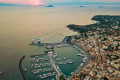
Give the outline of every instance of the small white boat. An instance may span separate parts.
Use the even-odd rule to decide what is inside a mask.
[[[0,75],[4,74],[2,73],[4,72],[0,72]]]
[[[77,56],[81,56],[81,54],[77,54]]]

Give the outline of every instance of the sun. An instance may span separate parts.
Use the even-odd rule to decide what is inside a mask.
[[[43,4],[40,0],[34,0],[36,1],[32,1],[32,5],[36,6],[40,5],[44,5]]]
[[[41,4],[37,1],[36,0],[35,5],[39,5]]]
[[[30,5],[36,6],[43,5],[45,4],[41,1],[43,0],[29,0],[28,3]]]

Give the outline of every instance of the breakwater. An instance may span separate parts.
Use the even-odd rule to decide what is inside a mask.
[[[71,42],[74,37],[74,35],[72,36],[66,36],[61,42],[55,43],[41,43],[39,40],[38,43],[34,43],[36,42],[32,41],[33,42],[28,45],[34,45],[43,46],[47,47],[46,46],[50,45],[54,46],[63,44],[64,45]],[[40,39],[40,38],[39,37],[39,39]]]
[[[19,68],[24,80],[28,80],[27,76],[25,75],[24,70],[22,66],[22,61],[24,60],[25,56],[24,56],[20,59],[19,64]]]

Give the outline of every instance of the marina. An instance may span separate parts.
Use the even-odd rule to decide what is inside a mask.
[[[30,60],[31,66],[31,70],[32,74],[36,76],[36,78],[43,80],[48,79],[52,79],[50,80],[54,79],[55,80],[56,78],[57,73],[56,72],[53,67],[52,64],[49,59],[48,55],[43,55],[45,56],[41,55],[43,56],[39,56],[31,57]]]
[[[70,44],[71,40],[75,37],[74,36],[70,37],[71,36],[66,36],[68,37],[65,37],[63,41],[59,43],[41,43],[40,38],[38,38],[38,42],[36,44],[32,38],[32,43],[28,45],[37,45],[39,48],[39,46],[43,46],[44,48],[42,52],[42,54],[36,55],[30,55],[30,58],[28,58],[29,64],[29,66],[25,64],[22,65],[23,70],[27,76],[29,76],[28,73],[37,78],[34,79],[38,80],[40,79],[43,80],[48,79],[53,80],[51,79],[56,80],[58,80],[59,76],[63,75],[64,77],[69,79],[70,80],[71,78],[72,77],[80,71],[83,67],[84,66],[85,66],[86,61],[88,58],[88,57],[85,53],[84,55],[84,50],[83,50],[80,48],[76,46]],[[26,67],[27,66],[29,67]],[[72,67],[69,67],[70,66]]]
[[[71,72],[72,74],[83,61],[83,56],[77,56],[78,53],[81,53],[79,51],[72,47],[63,47],[61,48],[56,48],[56,50],[58,53],[58,55],[55,59],[57,65],[58,65],[64,76],[66,76],[67,79],[69,77],[72,76]],[[72,67],[69,67],[70,66]]]

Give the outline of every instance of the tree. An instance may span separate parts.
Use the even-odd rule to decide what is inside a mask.
[[[61,80],[65,80],[64,76],[62,75],[60,75],[59,78]]]

